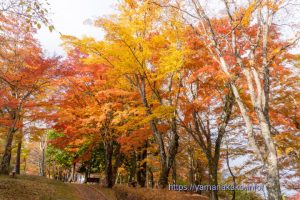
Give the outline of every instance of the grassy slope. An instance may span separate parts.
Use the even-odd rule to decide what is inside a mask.
[[[117,200],[115,192],[113,189],[106,188],[98,185],[91,185],[91,187],[93,187],[97,189],[107,200]]]
[[[76,191],[68,185],[61,182],[48,179],[42,177],[34,176],[19,176],[16,178],[12,178],[5,176],[0,176],[0,199],[3,200],[78,200],[75,195],[76,195]]]
[[[207,197],[195,194],[191,194],[186,192],[170,191],[166,189],[162,190],[160,189],[140,188],[135,188],[117,185],[113,189],[116,195],[118,200],[208,200],[208,198]]]
[[[146,188],[136,188],[128,187],[124,185],[116,185],[113,189],[109,189],[102,187],[98,185],[92,185],[92,187],[94,187],[98,189],[108,200],[208,200],[208,198],[204,196],[182,192],[171,191]]]

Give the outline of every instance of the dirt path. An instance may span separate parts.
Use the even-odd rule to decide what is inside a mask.
[[[107,200],[97,189],[91,186],[83,184],[72,184],[71,183],[72,187],[76,188],[77,191],[80,196],[80,200]]]

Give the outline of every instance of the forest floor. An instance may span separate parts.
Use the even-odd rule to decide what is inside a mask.
[[[7,176],[0,176],[0,200],[107,200],[100,192],[100,188],[95,185],[73,184],[66,184],[60,181],[57,181],[37,176],[25,176],[21,175],[14,178]],[[105,195],[109,195],[111,191],[105,191]],[[110,199],[108,200],[115,200],[109,196],[108,196]]]
[[[107,200],[103,195],[98,188],[92,185],[80,184],[69,184],[74,188],[76,189],[80,200]],[[109,200],[111,200],[110,198]]]
[[[76,189],[67,184],[61,183],[63,182],[48,179],[43,177],[35,176],[25,176],[21,175],[14,178],[7,176],[0,176],[0,200],[86,200],[78,197],[79,195]]]
[[[142,188],[138,188],[128,187],[124,185],[116,185],[112,190],[117,198],[117,199],[124,200],[137,200],[135,199],[142,200],[208,200],[208,197],[193,193],[185,192],[174,191],[170,191],[166,188],[167,189],[160,189]]]
[[[207,197],[176,192],[172,191],[152,189],[140,188],[132,188],[122,185],[117,186],[112,189],[104,188],[99,185],[89,184],[69,184],[37,176],[25,176],[21,175],[14,178],[7,176],[0,176],[0,200],[118,200],[116,199],[129,200],[135,199],[152,200],[207,200]]]

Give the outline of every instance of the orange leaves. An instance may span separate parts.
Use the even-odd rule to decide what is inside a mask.
[[[64,135],[60,140],[68,148],[73,151],[78,151],[77,146],[87,146],[88,148],[81,157],[85,160],[84,156],[90,154],[94,145],[107,141],[116,141],[126,130],[119,128],[125,125],[130,114],[130,106],[135,104],[135,98],[136,94],[130,91],[125,91],[116,87],[116,83],[108,77],[109,68],[106,64],[85,62],[87,57],[85,53],[83,53],[78,48],[70,49],[69,50],[69,56],[64,63],[65,66],[62,78],[61,86],[64,92],[60,94],[60,99],[56,102],[58,105],[56,113],[55,127],[57,131],[61,131]]]
[[[149,138],[152,134],[151,128],[146,126],[144,127],[139,129],[135,131],[131,132],[126,135],[119,138],[118,139],[117,141],[119,142],[121,146],[121,150],[125,153],[126,153],[133,150],[143,146],[144,145],[144,141],[148,140]]]
[[[262,4],[265,6],[269,9],[273,11],[274,13],[278,11],[281,5],[285,3],[285,1],[283,0],[280,0],[276,1],[266,1]]]
[[[125,1],[129,6],[132,10],[133,9],[137,6],[137,2],[136,1],[138,0],[125,0]]]
[[[0,109],[2,114],[0,116],[0,126],[6,126],[4,131],[13,130],[18,131],[23,125],[23,121],[30,122],[25,128],[33,130],[31,126],[37,121],[41,122],[43,119],[41,114],[42,106],[48,97],[49,88],[53,79],[55,78],[57,70],[58,60],[57,58],[47,58],[43,55],[43,51],[37,41],[34,37],[35,31],[31,28],[27,30],[26,25],[23,18],[19,16],[22,13],[18,13],[17,17],[13,14],[8,16],[10,20],[0,18],[0,40],[1,46],[0,53],[1,57],[0,64],[0,94],[2,98],[0,102]],[[38,134],[38,131],[31,131],[32,138],[36,134]]]
[[[202,67],[199,67],[199,69],[193,72],[193,73],[189,80],[189,83],[195,82],[198,78],[199,79],[203,82],[204,82],[209,79],[213,76],[215,76],[218,72],[218,67],[216,66],[210,65],[206,65]]]

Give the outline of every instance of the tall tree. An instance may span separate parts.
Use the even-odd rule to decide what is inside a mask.
[[[180,107],[183,113],[179,123],[189,135],[190,134],[204,153],[208,162],[209,174],[209,181],[210,185],[218,185],[218,172],[221,149],[227,126],[232,116],[234,102],[234,98],[227,79],[218,69],[218,63],[211,59],[209,53],[206,49],[204,44],[192,30],[188,30],[186,34],[187,36],[187,45],[190,51],[190,54],[187,58],[187,63],[183,70],[184,71],[183,80],[184,91],[181,95],[182,100],[180,104]],[[210,191],[210,199],[218,199],[218,190]]]
[[[117,140],[124,131],[117,128],[123,125],[125,119],[130,115],[130,109],[136,105],[134,98],[137,97],[135,93],[125,91],[115,86],[117,85],[108,78],[108,67],[104,64],[85,64],[80,60],[87,56],[75,48],[69,50],[69,57],[64,64],[66,71],[61,80],[61,87],[59,95],[62,95],[57,102],[58,110],[54,113],[55,117],[55,129],[65,135],[55,139],[54,144],[68,149],[72,149],[77,153],[82,145],[87,145],[86,153],[81,156],[91,155],[93,149],[96,145],[103,144],[105,155],[105,183],[106,187],[112,187],[115,182],[116,175],[118,168],[121,164],[122,158],[121,147]]]
[[[6,19],[2,24],[1,35],[0,34],[1,41],[5,48],[1,48],[0,55],[1,58],[0,63],[1,66],[0,71],[1,94],[4,98],[1,99],[1,109],[3,113],[3,126],[7,128],[7,135],[4,154],[2,155],[0,174],[9,174],[9,166],[11,158],[11,151],[13,138],[16,132],[22,127],[21,120],[24,115],[24,108],[33,106],[33,100],[36,95],[44,91],[44,89],[49,83],[51,75],[51,72],[55,65],[55,60],[51,59],[45,59],[43,56],[42,51],[37,42],[33,37],[33,29],[29,30],[23,26],[23,22],[17,20],[12,15],[10,20]],[[35,73],[35,77],[31,75]]]
[[[102,27],[106,32],[106,40],[98,42],[90,38],[86,38],[81,40],[66,38],[67,43],[76,45],[83,51],[90,55],[88,62],[104,62],[112,68],[111,73],[114,77],[118,77],[124,88],[134,89],[140,96],[140,100],[148,116],[142,122],[150,125],[155,140],[159,147],[159,151],[161,167],[159,186],[166,187],[168,183],[168,177],[178,149],[179,141],[177,122],[176,118],[177,114],[176,108],[178,104],[181,78],[179,70],[183,63],[183,58],[184,50],[181,45],[182,31],[183,27],[180,21],[176,21],[176,15],[165,16],[166,18],[161,24],[156,22],[161,19],[162,12],[147,1],[122,2],[119,7],[120,13],[111,20],[106,18],[102,18],[96,21],[96,26]],[[160,131],[159,126],[169,127],[164,132]]]
[[[283,43],[278,35],[278,30],[274,21],[276,15],[282,6],[289,3],[288,1],[271,1],[267,0],[257,1],[250,1],[245,4],[240,4],[236,1],[231,1],[223,0],[223,7],[226,14],[220,19],[210,17],[206,8],[198,0],[191,0],[188,8],[180,4],[164,4],[164,2],[159,2],[155,4],[180,10],[184,16],[189,17],[198,24],[191,23],[191,25],[201,40],[205,42],[206,46],[214,60],[219,63],[219,68],[228,78],[236,101],[245,124],[249,142],[257,157],[259,157],[265,167],[267,174],[267,182],[268,198],[271,200],[276,199],[282,199],[279,179],[278,162],[276,149],[272,133],[272,127],[270,119],[270,90],[272,78],[271,73],[278,62],[283,61],[279,59],[285,57],[287,49],[295,44],[298,38]],[[254,130],[254,127],[258,127],[260,132],[256,133]],[[256,116],[254,120],[251,114],[251,112]]]

